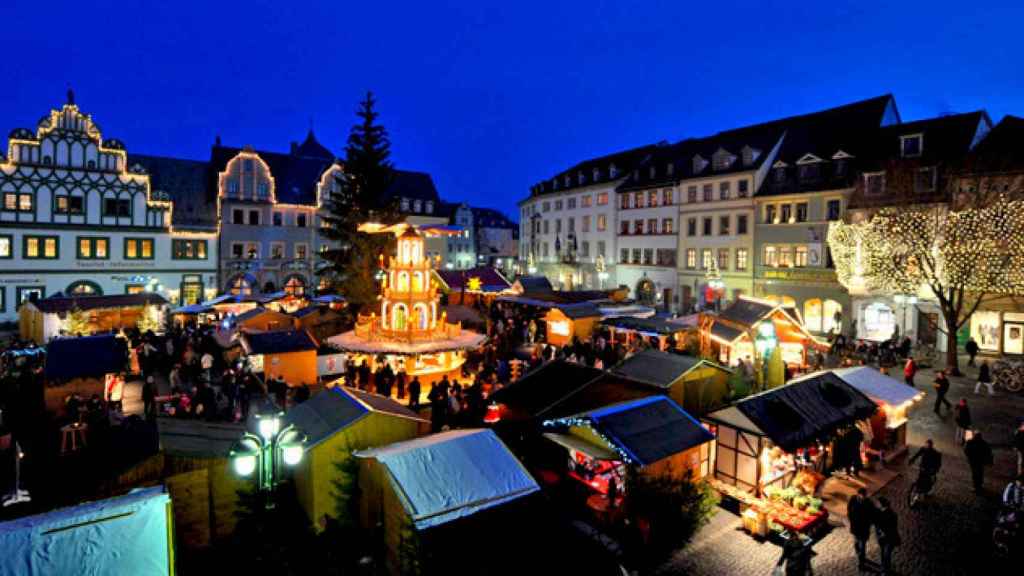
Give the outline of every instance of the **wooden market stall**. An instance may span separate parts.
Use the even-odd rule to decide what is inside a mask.
[[[443,294],[447,294],[447,301],[449,305],[459,304],[468,306],[472,306],[481,301],[488,305],[498,297],[504,295],[515,294],[511,284],[495,267],[483,266],[464,270],[434,269],[434,278]]]
[[[345,480],[339,467],[354,451],[377,447],[415,438],[429,430],[429,423],[401,404],[389,398],[351,388],[337,386],[326,389],[314,395],[308,400],[291,408],[284,418],[307,435],[306,453],[293,472],[298,500],[315,529],[322,529],[325,517],[337,518],[337,484]]]
[[[713,484],[727,499],[738,503],[747,529],[763,536],[770,525],[803,533],[812,531],[823,523],[827,513],[815,497],[836,454],[837,439],[874,414],[878,407],[868,397],[830,372],[821,372],[747,398],[703,417],[716,437],[713,467]]]
[[[110,334],[90,336],[59,338],[50,341],[47,345],[44,373],[45,382],[44,397],[47,413],[61,416],[66,414],[66,397],[75,394],[87,401],[93,394],[109,402],[121,402],[125,373],[128,367],[128,345],[126,339]]]
[[[41,344],[74,330],[84,335],[102,332],[116,332],[123,329],[137,327],[140,321],[151,321],[154,325],[160,323],[169,303],[161,295],[149,292],[132,294],[112,295],[85,295],[65,296],[59,293],[44,299],[25,302],[18,310],[20,338]]]
[[[827,351],[827,343],[818,340],[806,329],[798,312],[795,308],[762,300],[742,296],[719,314],[708,313],[701,316],[699,329],[701,356],[716,358],[724,365],[732,366],[742,361],[754,363],[766,358],[767,351],[776,347],[780,350],[783,362],[795,368],[801,369],[809,366],[808,357],[809,351],[816,350]]]
[[[314,385],[318,382],[317,365],[317,355],[318,343],[304,330],[282,330],[266,332],[243,333],[241,340],[242,346],[251,363],[254,372],[263,373],[266,380],[281,377],[291,386],[297,386],[301,384]]]
[[[690,356],[647,349],[637,352],[610,369],[613,374],[657,387],[689,413],[698,417],[725,404],[728,397],[727,382],[733,371],[710,360]]]
[[[584,484],[597,494],[608,496],[611,482],[615,482],[615,494],[629,497],[624,493],[627,467],[633,465],[641,475],[680,479],[692,474],[694,479],[707,475],[712,436],[702,425],[668,397],[656,395],[622,402],[544,422],[544,437],[567,450],[567,476]],[[605,502],[599,498],[587,503],[599,509]]]
[[[360,523],[364,530],[380,532],[382,544],[378,564],[386,574],[403,574],[403,555],[408,553],[410,528],[421,545],[430,540],[430,534],[446,525],[523,498],[539,490],[539,486],[501,440],[491,430],[466,429],[445,432],[355,453],[359,457]],[[448,555],[453,563],[466,555],[449,541],[427,551],[417,550],[411,553],[424,557]],[[497,526],[475,526],[476,531],[498,530]]]
[[[249,331],[276,331],[297,328],[298,322],[295,317],[283,312],[258,306],[232,317],[234,325],[238,330]]]
[[[925,397],[925,393],[908,386],[903,382],[890,377],[869,366],[833,369],[832,373],[873,400],[881,408],[870,419],[872,437],[869,445],[871,450],[887,463],[907,451],[907,424],[911,408]]]
[[[564,346],[571,343],[575,338],[581,341],[586,341],[590,338],[601,319],[601,313],[597,306],[589,303],[567,305],[559,305],[551,307],[544,317],[546,328],[546,341],[555,346]]]
[[[345,318],[340,311],[327,305],[313,304],[290,313],[290,315],[296,319],[298,328],[308,331],[318,342],[322,342],[331,337],[341,333],[345,325]]]
[[[683,349],[690,338],[696,339],[697,325],[689,326],[671,319],[655,316],[644,318],[640,318],[633,316],[618,316],[602,320],[601,324],[608,329],[611,343],[622,342],[628,346],[638,339],[644,338],[657,343],[658,350]]]

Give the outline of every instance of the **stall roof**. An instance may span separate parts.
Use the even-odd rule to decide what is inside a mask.
[[[712,335],[730,344],[745,333],[741,330],[717,322],[715,322],[711,327],[710,331]]]
[[[549,432],[543,434],[544,437],[565,448],[584,453],[596,460],[601,460],[612,461],[620,458],[616,453],[603,446],[589,442],[579,437],[568,434]]]
[[[171,498],[162,487],[133,490],[125,495],[70,507],[0,523],[0,547],[5,551],[0,557],[0,574],[113,574],[129,572],[135,574],[173,574],[173,556],[169,506]]]
[[[388,398],[355,389],[338,386],[326,389],[314,395],[308,400],[291,408],[285,418],[308,436],[307,447],[314,447],[340,430],[352,424],[371,412],[383,413],[388,415],[422,421],[416,414],[404,406]]]
[[[659,395],[616,404],[571,417],[571,420],[585,419],[606,438],[633,461],[643,466],[649,465],[709,441],[714,438],[701,424],[669,398]],[[568,418],[554,422],[558,424],[568,424]]]
[[[329,307],[316,303],[297,310],[289,314],[297,318],[302,318],[311,314],[319,312],[326,314],[333,311]]]
[[[545,364],[491,395],[490,399],[505,406],[511,410],[522,414],[528,418],[536,417],[605,373],[601,370],[561,360],[556,360]]]
[[[266,354],[277,354],[312,350],[316,350],[318,346],[314,339],[304,330],[283,330],[243,334],[242,341],[247,354],[257,355]]]
[[[559,305],[553,307],[557,309],[570,319],[589,318],[601,316],[601,312],[595,304],[589,303],[579,303],[581,304]]]
[[[519,286],[524,293],[545,292],[553,291],[553,286],[547,278],[546,276],[521,276],[516,279],[515,284]]]
[[[644,383],[638,382],[612,374],[605,373],[596,379],[589,382],[543,411],[541,415],[548,419],[559,418],[581,413],[623,402],[660,395],[661,391],[657,388]]]
[[[716,363],[697,357],[647,349],[639,352],[621,362],[611,369],[613,373],[638,381],[661,387],[666,388],[690,371],[702,366],[709,366],[728,373],[732,371]]]
[[[719,313],[717,317],[727,320],[749,327],[752,326],[779,307],[778,305],[740,297],[734,303],[724,310]]]
[[[894,406],[898,406],[907,402],[912,402],[919,398],[921,393],[914,388],[908,386],[904,383],[881,373],[872,367],[864,366],[841,368],[832,370],[838,377],[851,386],[857,389],[870,398]]]
[[[464,284],[468,284],[471,279],[476,278],[480,280],[480,291],[487,293],[500,293],[511,289],[511,285],[508,281],[497,269],[487,266],[463,270],[434,270],[435,274],[443,284],[445,289],[454,292],[462,291]]]
[[[238,314],[234,317],[235,322],[244,322],[264,314],[286,315],[284,313],[259,306],[253,308]]]
[[[687,327],[676,323],[674,323],[665,318],[657,317],[640,318],[629,316],[621,316],[608,318],[602,321],[603,325],[614,327],[618,329],[633,331],[652,336],[662,336],[674,334],[685,331]]]
[[[522,497],[539,490],[539,486],[515,457],[491,430],[470,429],[445,432],[356,453],[359,457],[375,459],[386,471],[404,508],[411,518],[415,527],[420,530],[443,524]]]
[[[69,379],[81,377],[100,376],[111,373],[117,373],[125,370],[128,357],[126,341],[111,334],[90,336],[52,339],[48,344],[44,374],[47,379]]]
[[[172,314],[193,315],[210,312],[214,310],[213,306],[201,303],[197,303],[176,308],[171,311]]]
[[[776,444],[789,452],[833,434],[837,428],[868,417],[877,410],[877,405],[862,393],[831,372],[820,372],[744,399],[733,405]],[[730,408],[710,413],[706,418],[712,421],[721,421],[718,414]]]
[[[606,304],[612,301],[607,291],[551,291],[549,292],[528,292],[521,295],[504,295],[498,297],[498,301],[515,303],[543,308],[550,308],[559,306],[590,303],[591,304]]]
[[[161,449],[168,454],[196,458],[227,458],[231,449],[245,432],[245,426],[239,423],[219,422],[205,422],[201,420],[161,417],[156,420]]]
[[[150,292],[143,292],[135,294],[96,295],[64,296],[53,296],[30,303],[40,311],[46,313],[56,313],[67,312],[77,309],[83,311],[97,309],[133,307],[140,307],[148,305],[162,306],[167,304],[167,300],[159,294]]]
[[[336,304],[345,303],[346,299],[340,295],[328,294],[319,296],[313,298],[312,301],[319,303],[326,304]]]

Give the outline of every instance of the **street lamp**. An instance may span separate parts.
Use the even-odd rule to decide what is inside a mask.
[[[246,431],[229,453],[235,472],[242,477],[248,477],[257,473],[257,489],[264,493],[266,509],[274,508],[273,495],[274,490],[279,483],[280,468],[282,463],[286,466],[293,467],[301,461],[304,451],[305,435],[290,423],[282,428],[283,410],[270,413],[261,413],[255,414],[257,434]]]

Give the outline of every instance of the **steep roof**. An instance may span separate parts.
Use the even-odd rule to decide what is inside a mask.
[[[277,201],[281,203],[313,205],[317,204],[316,188],[325,171],[337,161],[315,139],[311,142],[307,136],[307,141],[289,153],[283,153],[261,150],[252,150],[267,164],[274,179],[274,192]],[[215,144],[211,150],[209,185],[211,190],[218,191],[218,176],[226,167],[229,162],[245,149],[228,147]]]
[[[508,502],[538,491],[539,487],[523,466],[491,430],[455,430],[357,453],[358,457],[375,459],[385,470],[405,511],[410,517],[416,529],[421,530],[447,523]]]
[[[718,317],[722,319],[734,322],[741,325],[749,327],[753,325],[764,318],[779,306],[761,301],[744,298],[740,298],[735,301],[726,309],[719,313]]]
[[[44,374],[47,379],[69,379],[81,377],[102,376],[106,374],[122,372],[127,368],[127,342],[123,339],[110,334],[90,336],[52,339],[47,345],[47,353]]]
[[[482,228],[507,228],[516,229],[518,225],[503,213],[493,208],[479,207],[471,207],[474,219],[474,225],[477,229]]]
[[[712,434],[668,397],[658,395],[615,404],[573,416],[573,420],[584,419],[623,454],[633,461],[644,467],[714,439]]]
[[[156,196],[165,195],[173,202],[172,223],[176,228],[190,228],[215,230],[217,226],[217,212],[216,207],[217,189],[210,189],[209,166],[207,162],[193,160],[136,154],[131,154],[128,158],[128,166],[141,165],[150,176],[151,190]]]
[[[582,161],[563,171],[531,187],[531,196],[538,196],[565,191],[602,182],[613,182],[622,178],[648,157],[658,145],[650,144]],[[614,164],[618,172],[613,179],[610,174],[610,167]],[[592,177],[596,168],[599,172],[599,179],[595,182]],[[568,186],[566,182],[567,175],[569,179]],[[582,172],[582,183],[579,177]]]
[[[410,419],[421,420],[416,414],[391,399],[350,388],[340,386],[326,389],[314,395],[308,400],[291,408],[285,416],[286,421],[293,424],[308,436],[307,448],[315,446],[339,431],[357,421],[370,412],[376,412]],[[352,446],[351,449],[359,449],[363,446]]]
[[[638,381],[664,388],[669,386],[688,372],[702,365],[711,366],[726,372],[732,372],[726,368],[701,358],[647,349],[639,352],[628,358],[611,369],[613,373]]]
[[[599,377],[587,383],[547,409],[542,414],[545,419],[563,418],[623,402],[635,400],[662,394],[658,388],[614,374],[604,373]]]
[[[995,125],[974,149],[968,157],[965,168],[971,172],[1012,172],[1024,170],[1024,118],[1008,115]]]
[[[881,169],[887,161],[899,159],[901,155],[901,137],[917,134],[922,134],[922,146],[921,155],[915,159],[922,164],[945,164],[953,166],[960,166],[968,153],[979,143],[992,125],[985,111],[975,111],[966,113],[949,115],[881,127],[872,136],[866,151],[869,159],[863,169]]]
[[[394,170],[392,181],[383,194],[381,200],[386,202],[400,198],[408,198],[412,200],[432,201],[436,209],[441,209],[441,201],[430,173],[401,170]],[[438,215],[435,209],[435,213],[427,215]]]
[[[247,353],[256,355],[265,354],[276,354],[314,350],[318,348],[314,339],[304,330],[281,330],[275,331],[243,334],[242,340]]]
[[[32,306],[45,313],[57,313],[68,312],[76,309],[84,311],[96,309],[131,307],[139,307],[149,305],[162,306],[167,304],[167,300],[159,294],[150,292],[142,292],[133,294],[93,295],[77,295],[73,296],[55,295],[32,302]]]

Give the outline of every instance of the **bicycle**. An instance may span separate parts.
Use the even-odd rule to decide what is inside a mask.
[[[992,379],[996,384],[1001,386],[1010,392],[1020,392],[1024,387],[1024,363],[1020,362],[1013,362],[1003,359],[994,361],[991,367]]]

